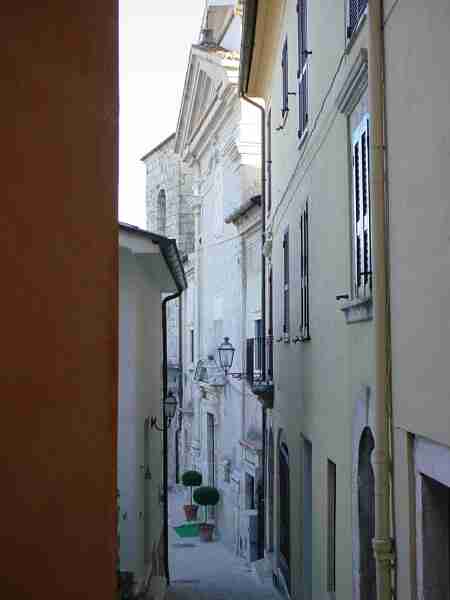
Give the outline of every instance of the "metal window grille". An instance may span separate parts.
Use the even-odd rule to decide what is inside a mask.
[[[300,340],[305,341],[310,339],[309,297],[309,214],[308,203],[307,201],[300,218],[300,291],[301,295],[300,302],[301,311],[300,326]]]
[[[367,0],[349,0],[348,5],[348,15],[347,34],[347,38],[350,38],[357,27],[361,17],[363,14],[367,6]]]
[[[355,297],[367,297],[371,295],[372,287],[372,262],[371,239],[371,227],[369,185],[370,160],[369,153],[369,118],[366,114],[362,121],[353,134],[352,138],[353,214],[354,292]]]
[[[288,335],[289,331],[289,231],[286,231],[284,235],[283,242],[283,258],[284,270],[283,293],[283,333]]]
[[[299,110],[299,114],[298,137],[301,138],[306,131],[308,120],[308,89],[307,72],[308,68],[307,61],[308,57],[307,38],[307,0],[298,0],[297,5],[297,12],[298,24],[297,28],[298,34],[298,64],[297,79]]]
[[[288,105],[288,41],[286,37],[283,45],[281,66],[282,72],[282,108],[281,110],[283,119],[289,110]]]
[[[335,592],[336,588],[336,467],[335,463],[328,459],[328,507],[327,540],[327,592]]]

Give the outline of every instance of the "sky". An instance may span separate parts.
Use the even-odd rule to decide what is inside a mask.
[[[205,0],[119,0],[119,46],[120,102],[119,129],[119,220],[145,228],[145,168],[140,158],[175,131],[191,43],[198,41]]]

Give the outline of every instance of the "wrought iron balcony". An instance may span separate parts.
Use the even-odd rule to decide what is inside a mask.
[[[272,382],[273,378],[273,341],[271,336],[263,337],[250,338],[246,340],[246,377],[247,381],[252,387],[258,384]]]

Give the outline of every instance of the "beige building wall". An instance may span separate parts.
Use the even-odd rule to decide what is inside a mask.
[[[281,115],[282,91],[281,57],[284,40],[288,38],[288,92],[297,93],[297,23],[296,2],[292,0],[284,3],[270,3],[259,9],[253,59],[256,69],[250,73],[249,95],[263,95],[267,111],[271,110],[272,180],[272,210],[268,218],[268,231],[271,236],[274,310],[274,408],[269,413],[268,426],[273,428],[275,443],[275,548],[267,554],[279,576],[279,470],[277,442],[282,435],[289,448],[290,478],[290,532],[291,598],[322,598],[327,594],[328,510],[327,470],[329,459],[336,464],[336,598],[359,598],[359,563],[357,470],[359,440],[365,426],[372,427],[374,397],[373,323],[370,302],[357,309],[352,309],[352,204],[350,139],[352,128],[365,109],[364,89],[367,85],[367,74],[360,77],[358,87],[352,74],[361,61],[361,48],[368,46],[365,19],[349,44],[346,37],[346,2],[322,3],[308,2],[308,50],[312,52],[308,59],[308,135],[301,144],[298,137],[298,95],[289,95],[289,111],[286,120]],[[309,271],[310,341],[298,342],[300,314],[300,217],[307,201],[309,214]],[[305,439],[312,444],[312,533],[311,556],[303,539],[309,527],[303,509],[307,502],[302,485],[305,468]],[[283,336],[283,235],[289,229],[290,308],[288,337]],[[309,591],[307,568],[308,560],[311,565],[312,586]],[[347,294],[350,300],[336,301],[336,295]],[[350,104],[342,100],[350,96]]]
[[[450,354],[450,269],[449,240],[450,204],[448,194],[450,179],[448,160],[450,149],[448,110],[450,99],[449,31],[450,25],[450,6],[445,0],[435,0],[425,3],[412,0],[407,3],[386,2],[385,11],[387,154],[390,230],[392,338],[392,375],[395,445],[396,545],[398,549],[398,574],[399,598],[428,597],[423,580],[424,560],[420,553],[420,541],[423,531],[422,498],[416,495],[416,487],[421,484],[422,472],[448,487],[448,480],[439,472],[447,464],[450,444],[450,419],[448,358]],[[423,462],[421,449],[424,444],[432,449]],[[443,544],[439,543],[440,552],[444,552]]]

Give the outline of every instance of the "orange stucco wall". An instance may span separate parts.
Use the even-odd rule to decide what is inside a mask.
[[[13,599],[104,599],[115,598],[115,461],[117,350],[117,137],[118,90],[117,71],[117,0],[83,0],[75,2],[18,0],[1,4],[0,70],[2,82],[0,98],[1,137],[0,318],[0,483],[1,597]]]

